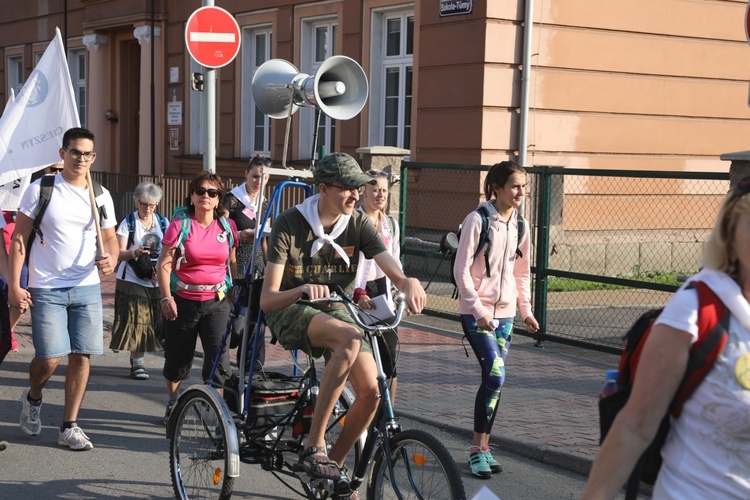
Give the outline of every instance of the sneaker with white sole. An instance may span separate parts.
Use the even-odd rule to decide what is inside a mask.
[[[67,446],[71,449],[76,451],[89,450],[93,448],[93,445],[87,436],[79,426],[73,426],[59,433],[58,440],[58,444],[62,446]]]
[[[22,398],[22,410],[20,416],[20,426],[24,433],[30,436],[36,436],[41,432],[42,426],[40,417],[41,403],[38,405],[31,404],[28,399],[30,388],[26,388],[23,393]]]
[[[485,456],[490,469],[492,473],[499,473],[503,471],[501,464],[493,457],[490,451],[481,451]]]
[[[473,453],[469,453],[467,460],[472,474],[481,479],[488,479],[492,477],[492,472],[490,468],[485,455],[480,452],[475,452]]]

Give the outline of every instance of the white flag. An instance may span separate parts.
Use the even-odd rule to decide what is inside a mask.
[[[15,93],[13,88],[11,86],[10,91],[10,95],[7,103],[6,104],[5,110],[7,110],[7,109],[11,103],[13,103],[15,99]]]
[[[16,179],[0,186],[0,209],[4,211],[16,211],[19,205],[21,197],[30,183],[31,175],[28,175],[23,178]],[[9,100],[6,104],[6,110],[15,99],[15,94],[13,88],[11,88]]]
[[[8,105],[0,120],[0,184],[5,184],[28,175],[59,160],[59,149],[62,145],[62,137],[65,131],[80,124],[60,31],[56,28],[56,35],[13,102]]]

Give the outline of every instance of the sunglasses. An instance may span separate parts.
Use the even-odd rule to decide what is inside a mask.
[[[378,177],[389,178],[389,174],[387,172],[376,170],[370,170],[365,173],[371,177]]]
[[[750,193],[750,177],[744,177],[735,185],[732,191],[729,199],[729,203],[733,202],[740,197],[746,194]]]
[[[219,196],[220,192],[219,190],[212,188],[207,189],[201,186],[196,186],[193,191],[196,195],[201,196],[202,196],[207,193],[210,198],[216,198]]]
[[[52,173],[56,174],[62,172],[64,168],[49,167],[45,170],[47,170],[47,173],[53,174]]]
[[[264,158],[253,158],[250,164],[253,165],[261,165],[267,167],[271,167],[273,163],[272,160]]]

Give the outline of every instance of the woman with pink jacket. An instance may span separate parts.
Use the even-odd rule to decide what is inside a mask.
[[[505,363],[510,345],[516,308],[520,311],[527,331],[534,334],[540,326],[532,314],[530,302],[530,245],[529,230],[524,230],[519,243],[517,211],[523,201],[527,180],[526,170],[515,162],[504,161],[491,167],[485,179],[484,190],[487,202],[483,203],[489,215],[486,241],[477,253],[482,227],[482,216],[476,209],[464,218],[453,271],[459,294],[459,311],[464,332],[481,366],[482,381],[475,399],[473,443],[469,449],[468,461],[473,475],[483,479],[491,478],[493,472],[499,473],[503,469],[490,453],[489,437],[496,414],[501,390],[505,377]]]

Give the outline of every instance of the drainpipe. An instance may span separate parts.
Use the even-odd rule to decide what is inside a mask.
[[[154,59],[155,55],[155,15],[155,0],[151,0],[151,41],[150,48],[151,52],[150,69],[150,106],[151,124],[150,128],[151,156],[151,162],[150,169],[152,178],[154,176],[156,168],[155,163],[155,145],[156,141],[155,120],[155,63]]]
[[[526,0],[524,22],[524,38],[521,81],[521,102],[520,119],[519,142],[519,164],[523,166],[527,166],[527,159],[528,137],[527,131],[528,127],[529,103],[531,68],[531,52],[533,20],[533,12],[534,0]]]

